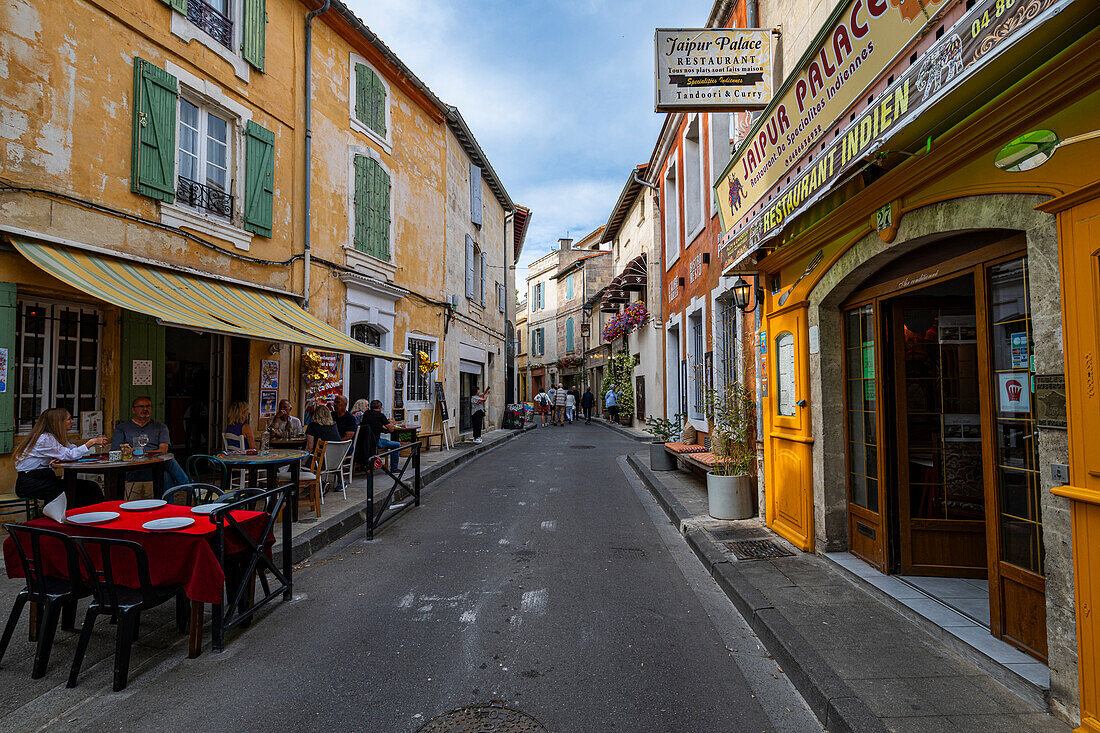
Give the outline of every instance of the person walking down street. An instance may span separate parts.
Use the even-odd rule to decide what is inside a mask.
[[[565,410],[566,420],[571,424],[573,423],[575,416],[577,402],[576,401],[576,393],[575,389],[570,389],[567,393],[567,398]]]
[[[584,394],[581,398],[581,404],[586,424],[590,424],[591,422],[592,411],[595,404],[595,398],[591,391],[591,387],[587,387]]]
[[[617,395],[613,386],[608,389],[605,398],[605,407],[608,413],[608,421],[618,424],[618,412]]]
[[[14,455],[17,474],[15,492],[18,497],[26,499],[38,499],[48,503],[64,492],[63,480],[56,475],[52,466],[55,462],[76,460],[88,454],[91,448],[109,444],[106,437],[92,438],[80,445],[68,443],[68,435],[73,425],[73,418],[65,408],[50,408],[41,413],[35,422],[28,437]],[[104,501],[104,496],[95,482],[81,479],[77,481],[73,498],[75,507],[82,507]]]
[[[560,426],[564,424],[565,411],[567,400],[567,393],[562,384],[559,383],[553,396],[554,402],[554,413],[556,424]]]
[[[555,384],[550,384],[546,391],[549,401],[548,410],[550,425],[556,425],[555,414],[556,410],[555,401],[557,389]]]
[[[541,417],[541,424],[544,428],[547,423],[547,418],[550,408],[552,402],[551,399],[545,390],[538,392],[535,397],[536,411]]]
[[[484,390],[475,392],[471,399],[471,418],[475,443],[482,443],[481,435],[483,424],[485,417],[485,407],[488,393],[492,387],[487,386]]]

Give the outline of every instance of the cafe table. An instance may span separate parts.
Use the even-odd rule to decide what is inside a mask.
[[[300,449],[304,448],[306,441],[305,435],[300,437],[284,438],[270,438],[270,446],[275,449]]]
[[[108,499],[124,499],[125,476],[128,472],[143,469],[151,469],[154,496],[159,498],[163,494],[165,472],[169,461],[175,459],[172,453],[154,455],[136,456],[132,459],[113,461],[104,458],[103,454],[86,456],[77,460],[57,463],[57,467],[63,469],[63,479],[66,495],[71,503],[74,499],[74,495],[78,473],[87,473],[103,475],[105,482],[105,494]]]
[[[26,525],[58,531],[77,537],[103,537],[134,541],[142,545],[148,555],[151,584],[155,586],[181,586],[191,605],[189,657],[197,657],[201,651],[204,604],[222,605],[226,578],[225,570],[220,563],[214,544],[217,527],[209,515],[192,513],[190,507],[168,504],[151,510],[129,511],[120,508],[121,501],[108,501],[67,511],[67,516],[91,512],[117,512],[118,517],[107,522],[93,525],[59,523],[47,517],[30,521]],[[235,510],[229,513],[254,542],[260,543],[266,524],[266,513],[258,511]],[[43,542],[42,547],[45,574],[62,578],[67,577],[67,567],[64,549],[57,543]],[[169,517],[190,517],[196,520],[190,527],[168,531],[145,530],[142,525],[149,521]],[[12,536],[2,544],[8,578],[25,577]],[[116,581],[125,587],[140,588],[135,564],[121,561],[115,563]],[[227,554],[246,552],[247,548],[228,534],[225,541]]]
[[[291,514],[293,521],[298,521],[298,505],[297,498],[300,487],[300,479],[301,461],[311,454],[303,450],[274,449],[254,453],[246,452],[223,452],[216,456],[229,469],[223,477],[223,491],[230,491],[232,472],[238,469],[246,469],[248,473],[248,485],[256,486],[258,473],[261,469],[266,471],[267,485],[269,489],[278,486],[278,472],[281,467],[288,466],[290,471],[290,481],[292,488],[290,500]]]

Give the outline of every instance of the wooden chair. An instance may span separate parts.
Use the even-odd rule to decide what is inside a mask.
[[[300,479],[298,497],[298,507],[302,506],[303,502],[316,513],[318,520],[321,516],[321,488],[320,475],[317,471],[322,464],[326,441],[316,440],[311,458],[310,470],[302,466],[300,473]],[[288,480],[290,476],[289,469],[282,469],[279,475],[281,480]]]

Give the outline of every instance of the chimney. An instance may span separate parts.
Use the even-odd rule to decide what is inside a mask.
[[[572,240],[571,238],[559,238],[559,249],[562,251],[567,251],[571,248]]]

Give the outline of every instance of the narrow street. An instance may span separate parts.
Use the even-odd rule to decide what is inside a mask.
[[[642,447],[598,426],[578,425],[535,430],[454,472],[425,492],[424,503],[367,543],[359,530],[297,571],[295,601],[278,605],[219,654],[205,652],[199,659],[163,665],[162,658],[134,672],[125,694],[91,694],[107,677],[103,669],[82,683],[89,697],[55,720],[59,725],[87,730],[328,730],[413,731],[432,718],[460,706],[496,701],[534,717],[550,731],[813,731],[821,726],[668,522],[619,457]]]

